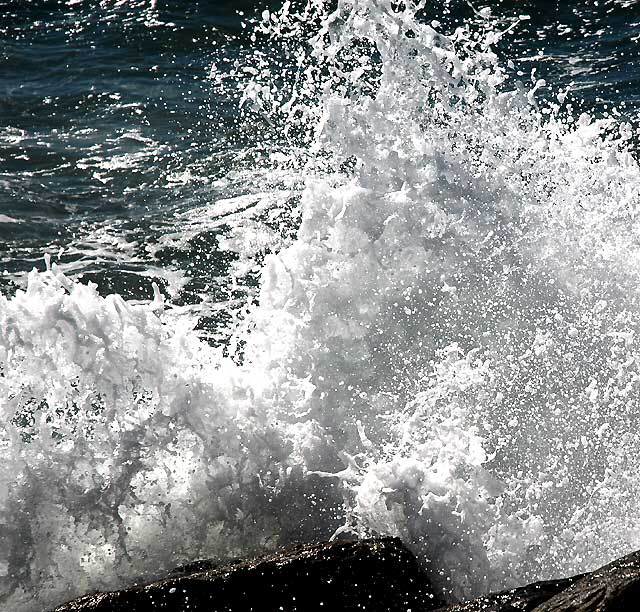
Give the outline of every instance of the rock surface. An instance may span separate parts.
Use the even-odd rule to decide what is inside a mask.
[[[365,540],[300,546],[268,556],[217,567],[210,561],[199,561],[177,568],[164,579],[114,592],[91,594],[58,607],[54,612],[143,612],[164,610],[168,612],[349,612],[353,611],[388,612],[640,612],[640,551],[632,553],[591,573],[569,578],[534,583],[520,588],[485,595],[471,601],[443,607],[413,555],[396,538],[382,537]]]
[[[529,585],[513,589],[481,596],[474,600],[438,609],[436,612],[532,612],[538,606],[569,587],[583,576],[577,576],[571,578],[533,583]]]
[[[395,538],[376,538],[351,542],[337,542],[292,548],[270,556],[219,567],[211,567],[212,563],[202,562],[182,567],[165,579],[115,592],[90,594],[58,607],[54,612],[143,612],[164,610],[168,612],[316,612],[366,611],[371,612],[428,612],[442,605],[431,588],[428,577],[420,568],[414,556]]]
[[[571,586],[534,609],[538,612],[640,612],[640,550],[619,559],[583,577]]]
[[[559,580],[542,582],[511,590],[482,596],[471,601],[442,608],[436,612],[640,612],[640,550],[617,560],[591,573]]]

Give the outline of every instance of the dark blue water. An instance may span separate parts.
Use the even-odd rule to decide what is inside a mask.
[[[3,293],[13,292],[28,269],[44,266],[42,255],[50,252],[68,273],[97,283],[102,294],[117,291],[127,298],[150,299],[152,278],[158,282],[172,304],[197,307],[201,328],[214,336],[226,325],[228,314],[215,314],[217,303],[243,301],[252,283],[250,274],[231,288],[228,279],[229,256],[217,251],[217,236],[224,228],[184,222],[184,215],[224,198],[273,188],[274,176],[266,171],[279,137],[256,115],[238,110],[239,88],[248,75],[237,67],[248,50],[262,43],[251,42],[242,22],[267,6],[252,2],[153,2],[143,0],[127,2],[0,2],[0,263],[4,273],[0,283]],[[586,109],[600,115],[619,115],[637,125],[640,101],[640,3],[630,0],[609,0],[598,3],[568,2],[492,2],[492,13],[509,27],[518,15],[529,15],[500,43],[499,54],[514,61],[514,78],[529,80],[532,68],[549,83],[548,96],[568,88],[575,114]],[[468,19],[480,21],[480,4],[472,10],[465,2],[451,2],[433,11],[447,30]]]
[[[99,7],[82,2],[1,3],[0,31],[3,69],[0,74],[0,206],[0,236],[4,291],[11,291],[21,274],[35,266],[42,267],[42,254],[51,252],[64,267],[98,284],[102,292],[120,291],[126,297],[144,299],[150,297],[149,267],[166,271],[176,268],[193,278],[175,298],[176,303],[201,302],[197,294],[205,292],[215,301],[226,297],[226,288],[217,279],[225,270],[224,257],[211,258],[216,246],[215,234],[204,231],[173,244],[158,245],[159,238],[171,233],[175,216],[226,196],[252,190],[243,180],[226,179],[223,187],[215,185],[216,180],[249,165],[263,155],[261,139],[237,108],[237,84],[227,79],[248,40],[242,34],[240,11],[255,12],[254,2],[191,3],[105,2]]]

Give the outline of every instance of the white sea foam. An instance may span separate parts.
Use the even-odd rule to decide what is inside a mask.
[[[235,336],[241,365],[201,342],[179,317],[163,322],[160,296],[150,305],[131,304],[69,280],[56,270],[30,276],[27,290],[0,302],[1,421],[0,524],[0,577],[5,607],[33,611],[88,589],[113,587],[176,562],[199,557],[245,555],[292,541],[328,537],[335,529],[398,534],[413,549],[450,600],[486,590],[588,569],[638,545],[638,395],[640,355],[638,294],[640,175],[624,127],[539,104],[530,88],[506,80],[490,47],[497,34],[459,31],[446,38],[415,16],[415,8],[386,0],[344,0],[333,13],[317,0],[298,16],[289,5],[265,18],[263,30],[296,41],[314,20],[320,27],[301,50],[299,78],[289,91],[274,94],[266,70],[259,70],[245,100],[286,124],[292,138],[308,139],[309,174],[300,203],[301,224],[295,240],[264,261],[259,298]],[[252,241],[235,232],[228,246],[250,251]]]

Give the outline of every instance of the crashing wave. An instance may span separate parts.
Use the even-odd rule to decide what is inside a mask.
[[[287,1],[278,13],[264,13],[258,34],[284,39],[299,56],[294,72],[280,92],[262,54],[244,102],[282,123],[308,167],[296,239],[263,262],[259,300],[235,335],[241,356],[233,360],[202,342],[179,318],[163,319],[160,296],[149,305],[129,303],[68,279],[55,269],[30,275],[26,291],[0,301],[1,470],[0,475],[0,583],[3,602],[25,612],[94,588],[111,588],[179,561],[203,557],[229,558],[345,531],[396,533],[412,547],[448,599],[593,567],[637,544],[638,442],[634,425],[638,412],[638,225],[640,172],[628,148],[627,128],[583,115],[575,120],[563,102],[539,103],[540,80],[529,88],[508,79],[493,50],[500,33],[459,28],[447,37],[425,18],[426,4],[385,0],[345,0],[333,6],[314,0],[297,13]]]

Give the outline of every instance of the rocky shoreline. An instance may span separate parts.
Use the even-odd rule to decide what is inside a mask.
[[[354,611],[386,612],[640,612],[640,551],[632,553],[588,574],[536,583],[515,589],[482,596],[472,601],[444,606],[412,553],[397,538],[379,537],[364,540],[335,542],[293,547],[271,555],[217,567],[211,561],[199,561],[176,569],[163,579],[117,591],[89,594],[55,608],[54,612],[147,612],[159,610],[170,612],[348,612]]]

